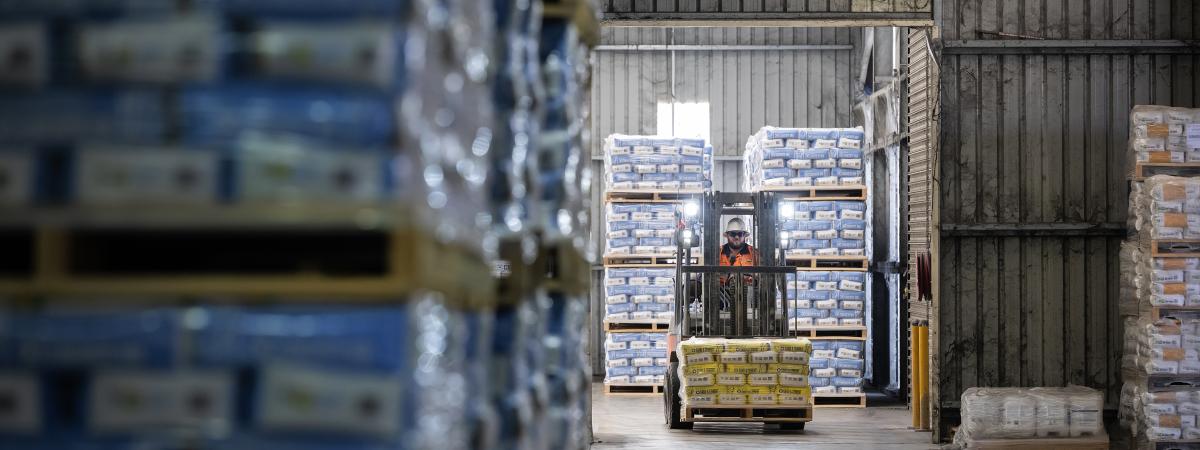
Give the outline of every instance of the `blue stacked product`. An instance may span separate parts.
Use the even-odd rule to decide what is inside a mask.
[[[537,169],[536,146],[541,138],[537,106],[543,103],[545,95],[539,72],[538,35],[540,24],[532,3],[516,1],[496,0],[495,4],[498,34],[496,46],[497,69],[491,95],[495,110],[497,126],[488,143],[482,142],[489,164],[488,195],[494,226],[502,235],[523,232],[534,213]]]
[[[654,255],[667,256],[674,255],[676,250],[677,204],[627,203],[609,203],[606,212],[607,233],[605,255]]]
[[[584,113],[586,107],[584,87],[590,74],[586,72],[588,53],[578,46],[577,32],[568,20],[560,19],[547,19],[542,24],[541,41],[542,74],[545,81],[546,98],[538,152],[538,212],[540,227],[548,238],[570,238],[579,249],[585,246],[589,220],[586,202],[590,188],[590,167],[586,149],[590,148],[589,134],[582,132],[586,128]]]
[[[862,148],[864,133],[861,128],[844,129],[763,127],[747,141],[744,159],[746,177],[745,188],[750,191],[786,187],[831,186],[864,185],[864,162]]]
[[[610,385],[659,385],[663,383],[669,367],[669,358],[667,352],[666,333],[626,332],[608,332],[605,342],[606,358],[606,376],[604,382]]]
[[[549,296],[552,303],[549,310],[547,331],[542,344],[546,356],[545,369],[549,395],[549,406],[545,412],[548,424],[545,442],[549,443],[549,448],[586,448],[589,441],[584,419],[590,409],[585,399],[590,398],[590,384],[591,370],[585,354],[581,351],[585,346],[588,313],[585,299],[553,292]]]
[[[792,258],[819,256],[867,256],[865,238],[867,233],[866,204],[862,201],[781,201],[779,214],[780,242],[786,256]]]
[[[0,311],[0,365],[5,376],[0,377],[0,391],[12,400],[4,413],[0,439],[0,448],[62,449],[88,442],[107,442],[115,448],[127,448],[150,439],[167,427],[190,428],[201,436],[226,430],[235,423],[232,372],[185,369],[186,356],[181,345],[185,336],[181,311],[169,308],[143,309],[134,314],[97,308],[57,308],[36,312],[12,310]]]
[[[862,394],[863,376],[865,370],[864,351],[865,341],[859,340],[813,340],[813,351],[809,362],[810,368],[810,375],[809,382],[812,387],[814,397],[823,394]]]
[[[608,267],[605,273],[605,320],[612,322],[635,321],[667,321],[672,318],[675,305],[675,270],[670,268],[620,268]]]
[[[604,153],[606,189],[610,191],[703,191],[712,187],[712,148],[702,139],[637,136],[612,135],[606,139]]]
[[[796,273],[787,275],[787,292],[780,292],[778,298],[787,298],[787,306],[790,328],[794,330],[814,326],[864,326],[866,272],[842,271],[829,272],[815,271],[800,271]]]

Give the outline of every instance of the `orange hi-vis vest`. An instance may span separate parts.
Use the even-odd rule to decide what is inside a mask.
[[[756,251],[750,244],[744,244],[740,250],[734,251],[729,244],[724,244],[721,249],[721,253],[719,259],[719,266],[753,266],[757,265],[756,256]]]

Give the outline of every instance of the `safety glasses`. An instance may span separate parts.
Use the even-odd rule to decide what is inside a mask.
[[[744,237],[748,235],[748,233],[744,231],[731,231],[724,233],[729,237],[737,237],[739,238]]]

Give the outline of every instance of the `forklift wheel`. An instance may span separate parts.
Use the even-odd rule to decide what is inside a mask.
[[[672,361],[669,367],[669,373],[665,381],[664,392],[664,405],[666,421],[670,429],[693,429],[693,422],[681,422],[681,399],[679,398],[678,361]]]

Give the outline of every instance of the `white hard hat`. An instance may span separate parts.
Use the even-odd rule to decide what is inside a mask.
[[[745,226],[743,221],[739,218],[733,218],[728,221],[725,232],[736,231],[745,231]]]

